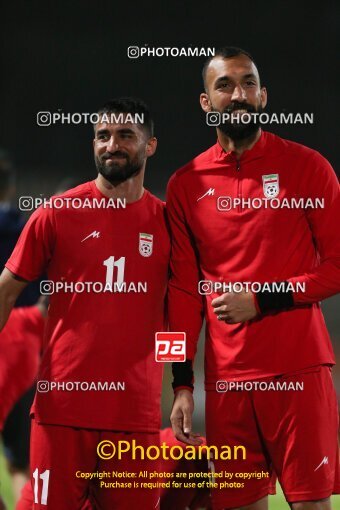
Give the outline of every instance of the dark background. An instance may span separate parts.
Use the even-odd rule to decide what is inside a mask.
[[[1,103],[0,144],[11,152],[17,168],[18,194],[50,194],[62,178],[72,176],[84,181],[95,178],[92,150],[92,129],[90,125],[37,127],[36,116],[38,111],[94,112],[110,98],[122,95],[137,95],[148,103],[154,116],[159,144],[157,152],[148,162],[146,185],[152,191],[163,197],[168,178],[177,168],[215,142],[215,129],[207,127],[198,100],[202,88],[201,73],[204,57],[145,57],[133,60],[127,57],[127,47],[132,46],[218,47],[224,45],[240,46],[251,53],[258,65],[263,84],[268,88],[270,112],[314,112],[315,125],[274,126],[270,129],[280,135],[319,150],[337,168],[339,163],[337,130],[338,120],[336,108],[339,85],[337,41],[336,32],[339,10],[335,1],[310,2],[298,1],[233,1],[196,3],[175,2],[168,6],[143,1],[135,5],[104,0],[69,2],[59,0],[52,3],[39,1],[5,3],[1,8],[1,68],[0,99]],[[336,350],[339,343],[339,298],[326,301],[324,307],[327,321]]]
[[[19,191],[33,193],[32,186],[39,183],[39,192],[51,192],[55,183],[65,176],[76,176],[85,181],[95,176],[91,144],[92,132],[90,125],[37,127],[36,116],[38,111],[95,112],[107,99],[122,95],[137,95],[147,102],[154,115],[159,146],[156,154],[148,163],[146,183],[151,190],[163,193],[169,177],[176,169],[215,141],[214,128],[207,127],[197,99],[202,89],[201,72],[205,57],[145,57],[133,60],[127,57],[127,46],[218,47],[224,45],[236,45],[248,50],[257,62],[263,83],[268,88],[270,112],[314,112],[315,125],[299,126],[274,126],[270,129],[284,137],[303,143],[320,151],[336,168],[338,161],[335,131],[339,124],[336,114],[339,54],[336,50],[336,24],[340,14],[335,1],[310,2],[270,1],[237,1],[213,2],[202,4],[175,2],[169,7],[142,1],[136,5],[105,0],[68,2],[60,0],[53,2],[32,1],[6,2],[1,9],[1,111],[0,144],[10,150],[17,164]]]

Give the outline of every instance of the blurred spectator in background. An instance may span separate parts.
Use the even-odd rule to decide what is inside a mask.
[[[13,205],[14,203],[16,190],[15,185],[15,174],[13,166],[8,154],[6,151],[0,148],[0,242],[0,263],[2,268],[9,257],[24,225],[24,219],[18,209]]]

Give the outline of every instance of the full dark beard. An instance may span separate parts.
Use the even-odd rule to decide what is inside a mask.
[[[138,175],[141,171],[143,166],[144,159],[138,156],[133,160],[131,160],[127,157],[125,164],[112,161],[107,164],[106,159],[102,155],[102,159],[95,157],[95,162],[97,170],[104,178],[112,184],[118,184],[123,182],[134,176]]]
[[[244,123],[235,121],[233,122],[230,120],[221,123],[218,127],[220,130],[234,141],[241,141],[254,136],[260,128],[260,122],[258,116],[251,116],[250,122]],[[237,115],[237,109],[243,109],[247,111],[247,113],[261,113],[263,109],[260,104],[257,109],[251,105],[242,103],[236,103],[234,102],[226,108],[220,113],[227,113],[230,115],[234,114]]]

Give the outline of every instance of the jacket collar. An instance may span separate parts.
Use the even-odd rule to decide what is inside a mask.
[[[244,151],[240,159],[241,162],[248,161],[262,157],[266,147],[268,140],[268,133],[262,130],[261,129],[261,134],[259,139],[253,147],[249,150]],[[236,156],[234,151],[230,151],[226,152],[217,139],[217,143],[213,147],[214,158],[216,161],[221,163],[234,162],[236,161]]]

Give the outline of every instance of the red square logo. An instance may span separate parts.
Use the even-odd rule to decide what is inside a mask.
[[[157,332],[155,336],[155,358],[156,362],[184,362],[186,359],[186,333],[182,332]]]

